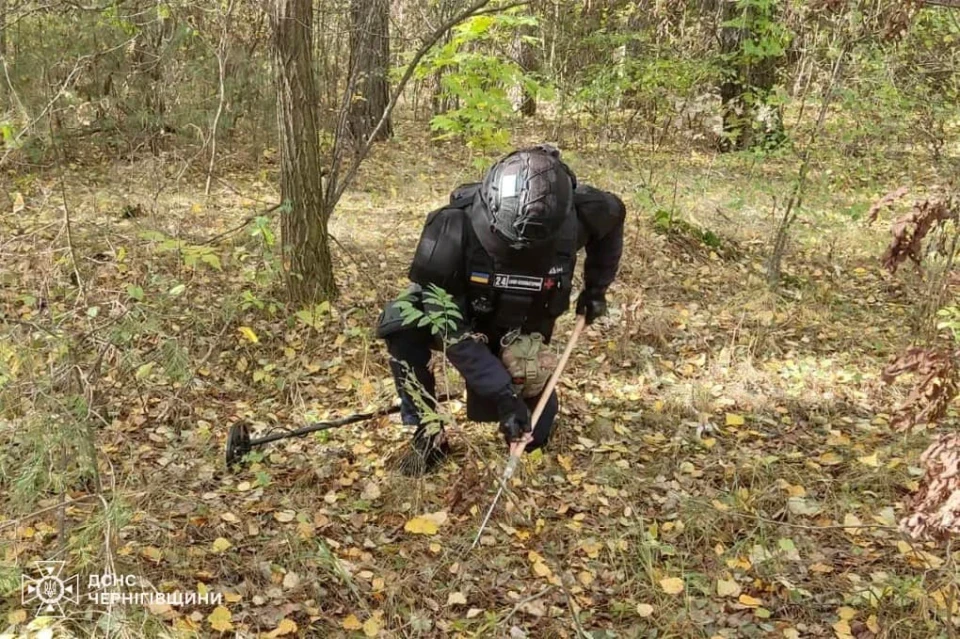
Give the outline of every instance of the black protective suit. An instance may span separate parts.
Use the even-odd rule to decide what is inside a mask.
[[[577,307],[605,308],[604,293],[616,276],[622,252],[625,206],[617,195],[577,183],[575,177],[559,159],[559,151],[538,147],[512,154],[493,167],[482,184],[463,185],[452,193],[448,205],[429,213],[410,270],[411,288],[401,297],[426,313],[439,310],[431,304],[429,291],[438,287],[451,295],[461,319],[438,334],[404,321],[398,300],[389,304],[382,314],[376,335],[386,341],[405,424],[421,425],[421,414],[406,388],[413,377],[428,397],[435,397],[435,381],[428,364],[432,350],[442,350],[467,383],[467,418],[476,421],[496,421],[499,415],[503,427],[504,397],[519,401],[513,392],[511,376],[500,359],[501,339],[510,332],[541,333],[549,343],[556,319],[569,308],[578,249],[586,248],[583,275],[584,284]],[[527,451],[546,445],[559,407],[555,392],[534,429]],[[531,410],[539,398],[525,400]]]

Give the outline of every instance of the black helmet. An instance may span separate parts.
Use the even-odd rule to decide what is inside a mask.
[[[482,219],[474,220],[485,224],[489,233],[481,233],[481,239],[498,240],[500,244],[514,251],[544,247],[552,243],[572,214],[573,206],[573,191],[576,185],[576,179],[572,172],[560,159],[560,152],[550,145],[540,145],[514,152],[499,161],[487,172],[480,189],[480,196],[475,202],[475,212]]]

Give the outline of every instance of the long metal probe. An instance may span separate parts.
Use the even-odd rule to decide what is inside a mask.
[[[473,543],[471,549],[475,548],[509,480],[515,472],[522,454],[527,445],[532,439],[532,431],[536,426],[571,354],[586,323],[585,316],[579,315],[577,321],[567,345],[555,369],[543,391],[531,417],[531,433],[526,433],[521,441],[511,444],[509,458],[500,480],[500,487],[484,518]]]

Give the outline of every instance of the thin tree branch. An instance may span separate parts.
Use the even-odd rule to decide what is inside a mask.
[[[422,59],[443,36],[449,30],[464,20],[474,15],[489,4],[492,0],[476,0],[478,1],[454,16],[439,27],[431,34],[409,62],[405,71],[393,92],[382,116],[354,157],[351,167],[342,180],[331,179],[328,190],[325,206],[325,213],[329,215],[358,172],[360,164],[369,152],[377,136],[388,120],[400,96]],[[331,177],[337,175],[332,166]]]

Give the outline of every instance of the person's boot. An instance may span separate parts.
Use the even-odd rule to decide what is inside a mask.
[[[448,455],[450,448],[443,431],[433,435],[427,434],[426,429],[421,427],[414,435],[409,449],[399,461],[399,470],[404,476],[418,477],[435,470]]]

